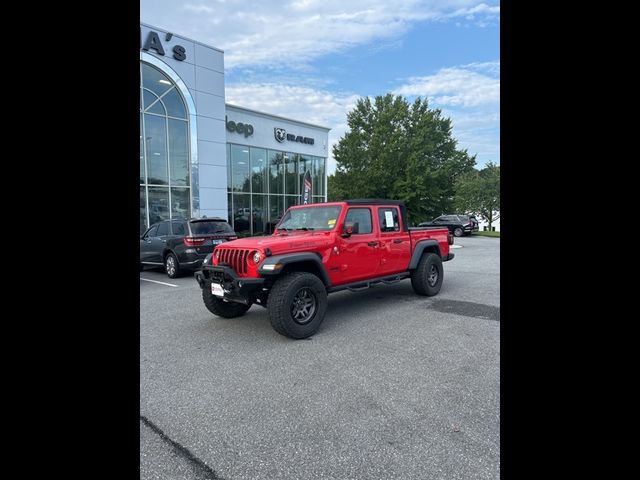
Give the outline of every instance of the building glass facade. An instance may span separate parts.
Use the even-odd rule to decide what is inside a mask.
[[[224,52],[216,48],[171,32],[140,23],[140,233],[149,226],[166,219],[213,217],[226,218],[240,235],[256,235],[269,233],[286,208],[299,203],[304,173],[311,171],[314,203],[326,201],[326,161],[330,128],[225,103]]]
[[[151,65],[140,61],[140,230],[141,234],[149,225],[170,218],[190,218],[191,212],[189,130],[189,118],[184,100],[173,81],[159,70]]]
[[[269,234],[288,207],[299,204],[304,174],[309,169],[312,179],[312,202],[326,202],[325,158],[314,156],[228,143],[227,149],[228,201],[228,215],[229,221],[236,232],[241,235],[252,235]]]

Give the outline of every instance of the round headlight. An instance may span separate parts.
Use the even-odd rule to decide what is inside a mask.
[[[220,256],[220,251],[216,249],[215,253],[214,251],[215,259],[218,260],[219,260]]]
[[[256,251],[253,256],[253,261],[257,264],[259,263],[261,259],[261,253]]]

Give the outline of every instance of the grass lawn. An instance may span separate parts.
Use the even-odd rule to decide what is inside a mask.
[[[495,237],[500,238],[500,231],[477,231],[479,232],[474,232],[473,235],[484,236],[491,237]]]

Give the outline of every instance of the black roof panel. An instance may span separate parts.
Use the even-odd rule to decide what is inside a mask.
[[[368,204],[379,205],[399,205],[404,206],[404,202],[400,200],[384,199],[351,199],[349,200],[345,200],[347,204],[354,205]]]

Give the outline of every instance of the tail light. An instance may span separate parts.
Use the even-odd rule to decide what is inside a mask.
[[[185,245],[191,247],[197,246],[201,246],[205,243],[206,239],[205,238],[185,237],[184,240]]]

